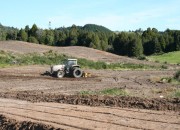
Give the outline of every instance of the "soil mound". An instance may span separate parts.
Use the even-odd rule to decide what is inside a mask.
[[[111,106],[127,108],[137,108],[141,109],[158,110],[165,110],[180,111],[180,98],[164,99],[157,98],[149,99],[137,97],[119,96],[109,96],[89,95],[60,95],[50,94],[36,93],[32,93],[25,91],[27,92],[13,93],[15,94],[5,93],[4,94],[2,93],[1,92],[0,97],[11,98],[19,99],[21,100],[25,100],[33,102],[51,102],[62,103],[78,105],[98,106]]]
[[[28,122],[27,121],[19,122],[13,119],[9,119],[6,117],[2,115],[0,115],[0,130],[63,130],[59,128],[57,129],[49,125],[42,124],[38,123]]]

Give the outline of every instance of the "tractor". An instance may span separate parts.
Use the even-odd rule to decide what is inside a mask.
[[[51,70],[50,71],[51,75],[52,75],[58,78],[63,78],[65,76],[77,78],[79,78],[83,76],[83,72],[80,67],[77,63],[77,59],[68,59],[63,63],[65,64],[55,65],[51,66]]]

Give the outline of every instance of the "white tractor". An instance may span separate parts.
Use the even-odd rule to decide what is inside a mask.
[[[51,66],[51,75],[58,77],[56,78],[61,78],[65,76],[68,76],[78,78],[82,77],[83,73],[83,72],[80,67],[77,63],[77,59],[67,59],[64,64],[59,65],[55,65]]]

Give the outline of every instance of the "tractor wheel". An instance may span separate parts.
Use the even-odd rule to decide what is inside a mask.
[[[82,71],[80,68],[74,68],[72,73],[73,75],[73,77],[78,78],[82,77],[83,72]]]
[[[64,71],[61,70],[57,71],[57,75],[56,73],[57,78],[61,78],[64,77],[65,73]]]

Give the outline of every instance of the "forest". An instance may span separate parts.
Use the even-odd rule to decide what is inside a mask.
[[[160,54],[175,51],[180,51],[180,30],[173,30],[167,29],[164,31],[159,31],[155,28],[147,28],[146,30],[138,29],[134,31],[130,31],[114,32],[105,27],[99,25],[91,24],[87,24],[83,26],[79,26],[73,25],[70,27],[63,27],[52,29],[51,28],[47,29],[43,29],[39,28],[35,23],[30,28],[28,25],[23,28],[19,29],[17,28],[4,26],[0,23],[0,41],[11,40],[16,40],[28,42],[32,43],[41,44],[52,46],[83,46],[101,50],[106,51],[120,55],[132,57],[140,57],[146,55]]]

